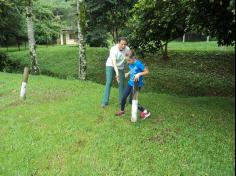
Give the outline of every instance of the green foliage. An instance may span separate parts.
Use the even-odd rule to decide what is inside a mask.
[[[201,96],[234,96],[235,83],[234,85],[235,73],[234,48],[219,48],[215,42],[206,43],[208,42],[191,43],[171,42],[169,45],[170,51],[169,55],[171,59],[167,61],[162,61],[161,55],[147,55],[143,61],[149,66],[150,74],[145,79],[145,86],[144,91],[153,92],[175,94]],[[42,73],[45,74],[62,78],[75,79],[77,78],[77,52],[78,54],[77,47],[56,46],[58,47],[42,47],[38,48],[39,64],[40,64]],[[109,53],[109,50],[104,48],[87,48],[86,56],[87,55],[88,80],[102,84],[105,84],[105,63]],[[9,54],[12,60],[18,60],[23,64],[27,64],[28,51],[23,51],[21,52],[10,52]]]
[[[0,3],[1,10],[0,11],[0,45],[3,45],[8,46],[9,42],[13,40],[13,41],[18,43],[25,40],[26,33],[25,29],[26,29],[24,22],[25,22],[25,17],[21,15],[21,11],[20,4],[18,1],[14,0],[4,0],[6,1],[1,0]]]
[[[92,46],[106,46],[109,35],[112,36],[113,43],[116,43],[120,33],[126,26],[129,16],[129,11],[132,7],[136,0],[108,0],[100,1],[98,4],[96,0],[85,0],[86,5],[88,12],[88,29],[87,27],[88,35],[87,33],[88,43]]]
[[[220,45],[234,45],[235,43],[235,0],[210,0],[212,1],[206,0],[199,0],[197,1],[191,1],[191,8],[190,17],[189,21],[191,25],[199,31],[203,31],[205,34],[210,35],[217,38],[219,46]]]
[[[36,39],[37,43],[43,44],[50,43],[55,43],[56,39],[58,39],[59,34],[63,25],[60,19],[60,7],[62,12],[64,9],[60,6],[53,4],[48,3],[44,3],[41,1],[29,1],[9,0],[1,1],[0,22],[1,33],[0,34],[0,44],[3,45],[3,44],[7,45],[9,41],[15,40],[12,42],[20,44],[23,41],[27,41],[26,23],[25,12],[25,8],[29,2],[33,3],[34,12],[34,26],[36,34]]]
[[[95,30],[93,26],[92,28],[88,27],[88,29],[90,29],[87,34],[86,37],[86,43],[91,47],[108,47],[108,41],[107,43],[108,36],[107,31],[103,28],[105,27],[101,26],[97,25]]]
[[[41,5],[38,3],[39,4],[35,4],[33,14],[34,12],[35,18],[35,34],[37,43],[41,44],[56,43],[56,41],[61,31],[62,25],[60,19],[56,16],[55,15],[52,10],[52,7],[47,5]]]
[[[130,43],[136,48],[141,47],[143,50],[155,52],[170,41],[180,36],[185,32],[192,31],[197,31],[205,35],[209,35],[213,38],[217,38],[219,45],[231,45],[235,43],[235,0],[200,0],[196,1],[188,0],[164,0],[160,1],[156,0],[106,0],[98,2],[95,0],[85,0],[83,17],[82,18],[86,25],[85,27],[87,42],[92,46],[107,46],[107,39],[112,35],[113,43],[116,42],[118,36],[125,35],[129,36]],[[56,36],[64,23],[68,26],[76,27],[77,23],[76,19],[75,0],[70,0],[69,3],[64,0],[34,0],[34,6],[36,13],[36,37],[40,43],[47,43],[47,40],[55,40]],[[26,39],[24,8],[31,1],[25,0],[0,0],[0,8],[0,43],[7,45],[7,41],[16,40],[18,44]],[[165,48],[162,49],[166,52]]]
[[[8,55],[4,52],[1,52],[0,50],[0,71],[3,72],[13,72],[15,73],[20,70],[21,66],[22,67],[20,62],[16,60],[14,61],[10,59],[9,59]]]
[[[128,32],[131,45],[135,48],[141,47],[144,51],[151,52],[155,52],[164,45],[177,38],[183,35],[185,31],[186,27],[186,16],[187,18],[186,8],[182,2],[182,0],[176,0],[162,1],[154,0],[156,1],[146,0],[141,0],[136,4],[132,10],[133,13],[132,18],[129,22],[130,26],[128,27],[130,28]]]
[[[131,176],[182,175],[210,175],[214,176],[233,175],[235,171],[234,164],[235,140],[235,102],[233,98],[200,97],[183,97],[152,93],[140,93],[140,102],[150,109],[152,115],[149,119],[132,124],[130,120],[130,108],[128,104],[126,114],[122,119],[115,118],[114,113],[118,110],[119,106],[117,97],[118,93],[116,89],[111,90],[111,105],[105,109],[100,108],[99,104],[105,86],[89,82],[61,80],[42,76],[30,76],[27,87],[27,100],[23,101],[18,101],[22,75],[0,73],[0,127],[1,131],[0,140],[0,152],[1,174],[5,176],[20,175],[102,175],[118,176],[125,175]]]
[[[235,39],[235,0],[229,0],[224,1],[220,0],[201,0],[197,1],[187,0],[170,0],[166,1],[150,0],[139,0],[132,10],[133,14],[131,19],[129,21],[129,28],[122,32],[128,35],[132,46],[135,48],[142,48],[142,50],[155,53],[157,50],[162,49],[164,58],[167,53],[167,48],[166,43],[178,37],[182,37],[185,32],[192,31],[197,31],[206,35],[209,35],[213,38],[217,38],[219,45],[234,45]],[[224,17],[227,20],[223,20]]]
[[[105,1],[100,2],[102,3],[97,3],[97,1],[91,0],[85,0],[86,5],[87,9],[87,24],[86,43],[92,47],[98,47],[107,46],[108,30],[104,27],[105,23],[104,5]]]

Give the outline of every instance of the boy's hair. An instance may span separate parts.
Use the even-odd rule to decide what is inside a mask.
[[[128,44],[128,39],[125,37],[119,37],[118,40],[119,44],[121,41],[126,41]]]
[[[126,57],[128,58],[132,58],[136,57],[135,50],[131,49],[133,50],[131,50],[126,53]]]

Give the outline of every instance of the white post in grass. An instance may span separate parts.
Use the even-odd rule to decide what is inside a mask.
[[[133,89],[132,105],[131,116],[131,122],[135,122],[133,123],[137,122],[138,105],[138,90],[137,86],[134,86]]]
[[[29,74],[29,68],[27,67],[25,67],[24,70],[22,84],[20,94],[20,98],[24,100],[25,98],[26,100],[26,90]]]
[[[186,33],[185,35],[184,33],[182,42],[185,43],[186,37]]]
[[[210,36],[207,36],[207,41],[209,44],[210,38]]]
[[[138,108],[138,100],[132,100],[132,107],[131,118],[131,122],[135,122],[133,123],[137,122],[137,118]]]

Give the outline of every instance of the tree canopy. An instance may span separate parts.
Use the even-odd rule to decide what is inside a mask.
[[[189,16],[189,23],[191,27],[197,29],[197,30],[213,37],[216,37],[219,45],[233,45],[235,42],[235,0],[197,0],[199,1],[194,1],[190,3],[191,7],[191,10]]]
[[[167,46],[168,42],[169,42],[183,35],[186,29],[186,23],[187,13],[185,4],[180,0],[159,1],[155,0],[140,0],[134,7],[132,10],[132,17],[129,22],[130,31],[128,35],[131,40],[131,45],[136,48],[136,47],[140,47],[144,50],[151,52],[156,51],[156,49],[161,48]]]
[[[26,26],[25,7],[28,1],[12,0],[0,0],[0,8],[1,6],[0,15],[0,27],[1,31],[0,36],[0,44],[4,44],[7,45],[9,41],[13,40],[13,41],[17,42],[17,40],[26,39],[27,37]],[[40,1],[35,1],[33,8],[34,19],[37,43],[41,43],[45,44],[49,41],[55,42],[58,37],[59,33],[60,33],[63,22],[59,20],[59,14],[57,17],[57,13],[55,5]]]
[[[18,9],[19,5],[17,2],[18,1],[10,0],[0,0],[0,30],[0,44],[3,44],[8,45],[8,43],[11,39],[18,40],[21,38],[25,38],[26,34],[26,28],[24,22],[25,24],[25,17],[21,15],[21,10],[19,7]]]
[[[119,35],[126,35],[129,39],[134,47],[140,47],[147,51],[154,52],[166,45],[170,41],[182,36],[185,33],[189,31],[197,31],[203,34],[208,35],[218,40],[219,45],[235,45],[235,0],[200,0],[196,1],[190,0],[106,0],[102,1],[90,0],[84,0],[84,14],[86,43],[92,46],[108,46],[107,42],[110,37],[114,43]],[[76,30],[76,4],[74,0],[70,0],[71,4],[63,0],[41,0],[34,3],[34,18],[37,43],[51,43],[56,40],[61,29],[66,26],[73,26]],[[11,39],[22,38],[26,37],[25,21],[24,6],[27,1],[15,0],[0,0],[0,43],[3,44]]]

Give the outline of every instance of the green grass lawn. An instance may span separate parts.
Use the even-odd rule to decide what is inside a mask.
[[[217,44],[217,42],[213,41],[209,42],[184,42],[186,43],[178,42],[172,42],[169,44],[169,48],[170,50],[183,51],[193,51],[216,52],[234,52],[234,47],[225,47],[227,46],[219,47]]]
[[[166,93],[171,94],[195,96],[235,96],[235,58],[234,47],[218,47],[216,42],[188,42],[184,43],[178,42],[172,42],[169,46],[169,51],[170,61],[164,62],[159,54],[151,55],[147,55],[143,61],[149,66],[150,74],[146,79],[146,85],[144,91],[147,92]],[[38,60],[42,73],[43,74],[58,77],[60,78],[73,79],[77,78],[78,69],[78,61],[77,59],[78,51],[77,47],[67,46],[52,46],[48,47],[44,46],[39,46],[38,50]],[[98,83],[103,84],[105,83],[105,63],[109,53],[108,48],[87,48],[87,54],[88,80]],[[23,66],[30,65],[28,50],[18,52],[13,49],[8,52],[8,54],[13,61],[18,61],[21,66],[18,72],[22,72]]]
[[[113,87],[110,106],[105,109],[99,108],[104,86],[99,84],[74,80],[65,80],[41,76],[30,76],[28,85],[26,101],[20,101],[19,97],[22,75],[18,74],[0,73],[0,175],[8,176],[17,175],[95,175],[105,175],[116,176],[127,175],[131,176],[182,175],[200,175],[223,176],[234,175],[235,171],[235,102],[234,98],[206,97],[185,97],[147,92],[140,94],[140,102],[148,107],[152,113],[151,118],[134,124],[130,122],[130,106],[128,106],[127,113],[123,118],[116,118],[114,114],[118,108],[117,96],[119,91]]]

